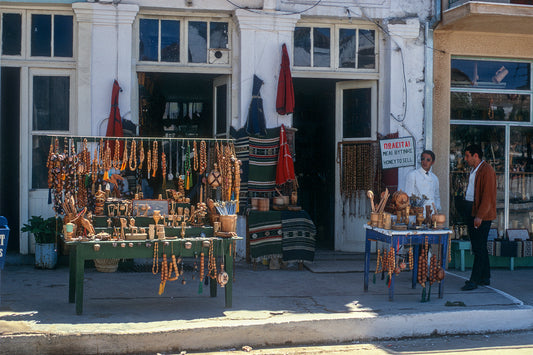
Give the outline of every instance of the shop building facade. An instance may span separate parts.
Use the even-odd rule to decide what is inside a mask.
[[[436,161],[434,168],[439,176],[450,176],[449,181],[440,185],[444,203],[443,210],[448,210],[451,223],[464,223],[460,208],[460,202],[464,195],[468,171],[463,159],[464,148],[471,143],[480,144],[484,152],[484,159],[491,163],[497,172],[498,182],[497,207],[498,217],[491,227],[497,228],[499,236],[504,237],[508,229],[527,229],[531,234],[533,218],[531,213],[533,188],[531,175],[533,171],[532,148],[531,144],[533,131],[531,111],[532,98],[531,68],[533,57],[532,35],[533,3],[529,1],[500,1],[482,2],[460,1],[442,1],[442,18],[434,32],[434,55],[435,81],[433,111],[433,144],[436,155],[449,158]]]
[[[413,136],[418,156],[423,149],[434,148],[441,158],[449,155],[441,148],[443,134],[432,127],[432,115],[444,112],[436,108],[431,112],[433,74],[430,69],[434,53],[429,45],[437,9],[432,1],[402,1],[258,0],[242,1],[199,0],[37,1],[0,1],[0,14],[2,18],[2,75],[1,214],[6,215],[14,232],[32,215],[52,215],[46,183],[45,161],[48,150],[47,135],[60,134],[93,137],[105,135],[113,81],[117,80],[121,88],[119,106],[123,119],[132,123],[132,134],[159,136],[172,133],[211,137],[224,137],[247,124],[254,74],[262,80],[261,93],[267,128],[286,126],[296,128],[295,165],[300,185],[301,204],[310,214],[318,228],[318,246],[345,251],[364,251],[364,234],[362,226],[368,219],[370,207],[364,191],[388,172],[377,167],[376,139],[394,132],[400,137]],[[291,63],[296,105],[294,114],[280,115],[276,112],[276,94],[283,43],[287,46]],[[24,254],[33,252],[31,238],[23,233],[13,233],[9,248]],[[392,178],[391,186],[403,183],[403,177],[410,168],[402,168]],[[439,173],[446,174],[447,164],[439,158]],[[186,118],[191,121],[182,127],[179,121]],[[443,181],[443,194],[449,192]]]

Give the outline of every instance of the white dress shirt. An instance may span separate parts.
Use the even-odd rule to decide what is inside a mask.
[[[441,205],[439,191],[439,181],[436,175],[431,170],[427,172],[421,167],[408,173],[406,180],[404,192],[406,192],[409,196],[414,195],[422,199],[424,194],[427,198],[427,199],[423,206],[432,206],[434,202],[436,208],[440,211]]]
[[[484,161],[483,159],[475,168],[471,170],[469,177],[469,181],[467,187],[465,195],[465,200],[472,202],[474,201],[475,182],[476,174],[479,168]]]

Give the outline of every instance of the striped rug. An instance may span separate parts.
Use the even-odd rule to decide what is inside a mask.
[[[314,260],[316,236],[316,228],[308,213],[305,211],[282,211],[281,218],[282,232],[283,236],[282,241],[283,260],[289,262],[312,261]]]
[[[250,256],[254,262],[262,258],[282,258],[282,233],[281,212],[279,211],[260,212],[254,211],[250,211],[248,218],[248,224],[250,251]]]

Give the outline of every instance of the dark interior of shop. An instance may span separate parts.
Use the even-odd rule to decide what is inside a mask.
[[[317,248],[334,249],[335,171],[335,95],[336,81],[327,79],[313,79],[293,78],[295,97],[294,127],[297,128],[295,144],[295,170],[300,188],[299,193],[299,200],[303,208],[309,213],[317,228]]]
[[[1,67],[1,89],[0,146],[0,215],[6,217],[10,231],[8,242],[8,250],[14,251],[19,249],[19,184],[20,180],[19,169],[19,161],[20,131],[19,127],[20,123],[20,83],[20,68]]]

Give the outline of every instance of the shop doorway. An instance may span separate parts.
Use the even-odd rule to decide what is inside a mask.
[[[7,218],[10,232],[7,249],[13,251],[19,251],[19,207],[20,203],[19,198],[19,189],[20,176],[19,171],[20,123],[20,68],[2,67],[0,76],[1,80],[0,123],[0,214]]]
[[[293,126],[297,129],[295,143],[295,169],[300,187],[299,192],[299,202],[303,209],[309,213],[317,228],[317,248],[333,250],[335,246],[334,226],[335,196],[335,126],[335,90],[337,80],[323,79],[293,78],[296,108],[293,117]]]
[[[230,90],[230,75],[206,74],[152,73],[139,73],[139,101],[140,105],[139,132],[141,136],[149,137],[206,137],[225,136],[228,132],[228,121],[231,95]]]

